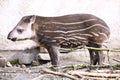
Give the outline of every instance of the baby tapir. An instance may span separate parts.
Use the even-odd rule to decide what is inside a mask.
[[[99,18],[93,15],[89,14],[72,14],[70,15],[61,16],[55,17],[45,17],[41,16],[33,15],[24,16],[19,22],[13,30],[9,33],[7,38],[13,41],[16,41],[29,39],[33,40],[37,42],[48,50],[49,54],[51,59],[52,65],[58,65],[59,61],[59,56],[58,58],[59,51],[59,47],[68,48],[73,48],[83,45],[91,47],[100,48],[102,47],[102,43],[109,38],[110,33],[110,29],[109,28],[105,22]],[[95,65],[97,64],[101,65],[103,62],[103,55],[102,51],[92,50],[93,49],[88,49],[90,54],[90,60],[91,64]]]

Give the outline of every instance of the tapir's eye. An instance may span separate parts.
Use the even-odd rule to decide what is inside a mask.
[[[17,29],[17,31],[19,34],[23,32],[25,30],[21,29]]]

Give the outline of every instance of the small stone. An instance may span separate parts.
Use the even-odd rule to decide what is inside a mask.
[[[12,64],[9,62],[7,62],[6,66],[8,67],[12,67]]]
[[[26,68],[26,65],[22,64],[21,67],[21,68],[25,69],[23,68]]]
[[[37,59],[40,60],[45,60],[49,61],[50,59],[50,58],[49,54],[40,53],[37,55]]]

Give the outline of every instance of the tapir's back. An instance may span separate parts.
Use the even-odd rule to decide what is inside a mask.
[[[39,34],[43,34],[45,39],[47,39],[46,41],[46,43],[48,39],[48,42],[51,42],[49,41],[60,44],[63,47],[75,47],[81,45],[86,45],[90,42],[98,44],[102,44],[102,42],[106,40],[107,39],[108,39],[110,32],[109,28],[108,27],[104,21],[97,17],[89,14],[75,14],[73,15],[69,15],[57,17],[44,17],[42,20],[42,24],[40,24],[39,29]]]

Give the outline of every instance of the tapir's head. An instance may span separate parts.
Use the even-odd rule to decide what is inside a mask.
[[[33,28],[33,25],[36,19],[36,16],[35,15],[32,15],[28,16],[24,16],[15,27],[10,33],[9,33],[7,38],[13,41],[17,41],[21,40],[30,39],[34,37],[35,36],[35,32]]]

